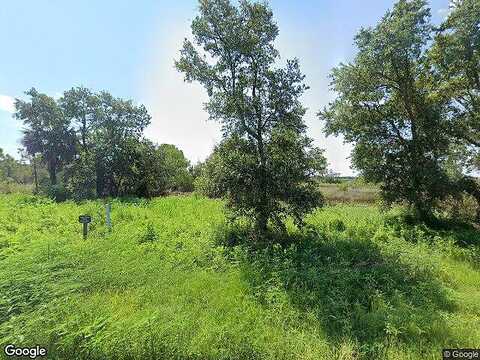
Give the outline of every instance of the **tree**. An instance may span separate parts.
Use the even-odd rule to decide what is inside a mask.
[[[137,153],[137,147],[142,136],[145,128],[150,122],[151,117],[143,105],[137,106],[130,100],[126,101],[115,97],[106,92],[101,92],[98,96],[98,107],[95,120],[92,124],[92,142],[94,146],[96,177],[97,181],[96,190],[98,196],[117,196],[129,193],[126,185],[135,174],[134,170],[131,165],[135,163],[135,157]]]
[[[436,34],[433,45],[428,54],[435,73],[431,88],[432,93],[441,101],[445,103],[445,115],[450,122],[445,130],[461,144],[456,146],[464,146],[464,151],[471,167],[479,168],[478,163],[480,159],[480,2],[476,0],[452,0],[451,12],[447,18],[436,30]]]
[[[96,183],[95,160],[95,155],[91,152],[81,149],[76,155],[72,162],[71,162],[65,167],[64,178],[65,187],[68,193],[74,200],[78,201],[86,199],[94,199],[96,196]]]
[[[91,90],[83,87],[76,87],[64,92],[62,98],[60,98],[59,102],[66,116],[76,127],[80,137],[81,151],[88,151],[88,139],[89,131],[95,121],[96,117],[98,114],[99,102],[99,98],[93,94]]]
[[[454,0],[451,6],[451,12],[447,18],[436,31],[433,45],[428,54],[435,74],[430,91],[445,104],[445,111],[444,115],[448,121],[445,131],[455,139],[455,149],[461,149],[458,162],[461,168],[469,170],[480,169],[480,32],[480,0]],[[456,185],[459,191],[467,192],[477,200],[477,219],[480,223],[480,187],[477,181],[471,177],[461,174],[457,178]]]
[[[14,179],[15,175],[15,171],[17,166],[17,161],[7,153],[4,153],[3,149],[0,148],[0,179],[3,180],[10,180]]]
[[[193,191],[193,178],[189,171],[190,162],[184,155],[182,151],[175,146],[170,144],[163,144],[158,147],[163,156],[163,165],[167,182],[166,184],[168,191]]]
[[[24,126],[22,143],[28,154],[34,156],[40,152],[42,161],[46,164],[49,173],[51,185],[57,185],[57,173],[65,164],[71,160],[75,152],[75,135],[71,128],[69,121],[58,104],[53,98],[39,92],[33,88],[25,93],[31,97],[29,103],[16,98],[15,105],[16,110],[14,117],[22,121]]]
[[[24,159],[18,160],[14,158],[10,155],[4,152],[2,148],[0,148],[0,181],[17,183],[18,184],[28,184],[33,182],[33,175],[31,169]]]
[[[339,97],[318,115],[324,120],[327,135],[342,134],[347,142],[355,144],[352,157],[353,165],[360,170],[365,179],[380,184],[383,198],[388,203],[405,201],[414,206],[419,216],[424,219],[431,217],[431,210],[436,201],[448,195],[451,190],[448,177],[443,167],[450,145],[449,136],[444,130],[446,126],[445,119],[442,115],[442,103],[429,93],[430,73],[425,51],[431,34],[430,13],[424,0],[399,0],[374,28],[361,29],[355,38],[358,53],[352,63],[339,65],[331,72],[332,88]]]
[[[69,89],[58,101],[33,89],[27,93],[32,97],[31,103],[17,100],[17,112],[15,116],[23,121],[26,126],[22,142],[25,146],[26,154],[33,166],[33,173],[37,174],[38,160],[46,164],[50,173],[51,185],[44,190],[58,200],[62,200],[68,197],[79,200],[105,196],[141,196],[150,197],[160,195],[170,191],[192,191],[193,179],[189,171],[189,162],[180,150],[171,144],[158,146],[143,138],[143,131],[150,122],[151,117],[143,105],[137,106],[131,101],[114,97],[106,91],[97,93],[82,87]],[[5,168],[5,178],[10,178],[12,166],[16,164],[13,158],[7,157],[0,151],[0,181]],[[61,183],[57,185],[57,172],[62,169]],[[42,187],[41,180],[34,180]]]
[[[195,191],[202,195],[212,198],[220,198],[226,195],[223,189],[223,185],[221,177],[222,175],[222,159],[220,155],[221,149],[220,150],[221,144],[216,146],[211,155],[203,162],[196,164],[192,170],[195,179],[194,184]]]
[[[131,185],[134,189],[134,193],[138,196],[150,198],[150,197],[162,195],[167,191],[167,177],[165,169],[164,153],[155,145],[150,141],[144,140],[139,143],[137,148],[138,154],[136,158],[137,163],[135,167],[138,173],[136,177],[132,179],[136,182]]]
[[[77,199],[91,198],[97,196],[113,196],[132,195],[142,193],[145,197],[157,192],[150,188],[151,183],[144,179],[139,181],[140,174],[148,175],[153,172],[138,167],[154,164],[156,158],[147,143],[142,140],[143,131],[150,121],[150,116],[143,105],[139,106],[134,105],[132,101],[116,98],[107,92],[95,93],[88,89],[81,87],[77,87],[65,92],[60,102],[66,116],[72,121],[77,135],[78,151],[74,161],[69,164],[65,173],[65,183],[72,196]],[[147,161],[143,155],[149,153],[153,156],[152,161]],[[138,189],[143,186],[143,190]]]
[[[278,28],[274,21],[272,12],[265,4],[241,0],[238,6],[232,5],[229,0],[200,0],[200,14],[192,21],[192,31],[196,46],[185,38],[180,58],[176,63],[177,69],[185,74],[185,81],[199,81],[208,92],[209,102],[205,105],[211,119],[222,122],[225,141],[220,154],[224,165],[228,167],[230,174],[225,173],[227,179],[225,191],[228,201],[228,206],[234,216],[245,215],[253,218],[258,235],[265,234],[269,220],[281,228],[284,216],[293,215],[300,225],[302,215],[321,204],[321,195],[311,184],[309,150],[311,142],[305,135],[306,128],[302,118],[306,111],[298,100],[307,88],[297,60],[289,60],[284,68],[274,68],[279,55],[273,44],[278,34]],[[291,154],[301,161],[299,167],[282,155]]]
[[[73,125],[77,141],[77,152],[74,160],[67,165],[64,177],[65,186],[70,195],[76,200],[91,199],[96,197],[96,179],[94,145],[92,142],[92,128],[99,112],[99,98],[91,90],[84,87],[74,87],[69,90],[64,92],[62,97],[59,99],[59,103],[63,110],[65,115]]]

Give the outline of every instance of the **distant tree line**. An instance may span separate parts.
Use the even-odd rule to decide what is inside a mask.
[[[132,101],[116,98],[104,91],[97,93],[83,87],[77,87],[64,92],[63,96],[57,100],[32,88],[26,92],[30,100],[16,100],[14,117],[23,122],[23,133],[22,144],[32,166],[43,167],[48,173],[48,183],[44,187],[45,191],[57,199],[73,198],[78,200],[114,196],[132,196],[151,197],[174,191],[191,191],[193,187],[193,178],[189,171],[190,164],[181,151],[174,146],[165,144],[158,146],[143,136],[144,129],[150,124],[151,117],[143,105],[137,106]]]
[[[29,164],[24,152],[21,153],[22,157],[18,160],[6,153],[0,147],[0,192],[6,193],[22,191],[31,191],[34,183],[38,181],[38,177],[45,177],[46,173],[43,169],[37,169],[37,178],[35,178],[33,167]]]

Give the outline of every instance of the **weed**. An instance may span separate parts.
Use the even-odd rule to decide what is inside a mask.
[[[384,214],[372,206],[332,205],[309,216],[302,231],[287,223],[288,234],[275,246],[246,247],[245,237],[250,235],[246,224],[227,224],[222,211],[222,202],[195,196],[167,197],[144,201],[112,201],[113,232],[109,233],[106,228],[103,203],[99,201],[53,203],[42,198],[23,195],[0,195],[0,318],[0,343],[39,344],[47,346],[51,359],[409,359],[437,358],[444,347],[471,347],[480,343],[480,283],[479,254],[480,232],[470,227],[426,227],[406,220],[396,208]],[[83,241],[77,215],[91,213],[95,223],[87,241]],[[154,246],[138,246],[139,242],[154,243]]]

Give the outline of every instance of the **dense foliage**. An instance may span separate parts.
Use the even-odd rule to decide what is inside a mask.
[[[64,115],[62,109],[56,101],[51,97],[39,92],[33,88],[26,92],[26,95],[30,96],[31,101],[27,102],[17,99],[15,103],[16,112],[15,117],[23,122],[24,127],[22,143],[28,154],[34,156],[38,153],[42,155],[41,160],[47,167],[49,173],[51,185],[53,186],[57,185],[57,173],[64,165],[72,160],[75,154],[75,137],[68,120]]]
[[[0,181],[13,182],[20,184],[24,184],[31,183],[34,181],[32,172],[29,166],[24,161],[20,161],[7,154],[0,147]]]
[[[65,92],[61,98],[56,100],[31,88],[26,94],[30,96],[30,101],[17,100],[15,117],[23,122],[24,128],[23,144],[33,167],[44,164],[51,179],[45,191],[59,201],[70,197],[78,200],[109,196],[127,196],[131,195],[149,197],[163,194],[170,191],[192,191],[193,178],[188,171],[189,161],[184,157],[183,153],[172,145],[165,144],[158,146],[144,138],[143,131],[150,122],[150,116],[143,105],[137,106],[132,101],[116,98],[106,92],[95,93],[83,87],[77,87]],[[58,176],[60,171],[62,175],[59,183]],[[32,172],[38,173],[35,167]]]
[[[200,13],[192,22],[193,43],[186,39],[183,45],[180,58],[176,63],[177,69],[184,73],[186,81],[199,81],[208,92],[209,100],[206,107],[211,119],[218,121],[223,125],[224,141],[218,148],[215,156],[220,165],[215,171],[217,176],[216,185],[227,200],[227,205],[234,217],[247,216],[253,220],[257,234],[265,234],[268,223],[282,228],[286,215],[292,215],[300,225],[302,216],[323,203],[321,196],[311,177],[318,171],[322,171],[325,164],[321,151],[313,147],[310,139],[305,135],[306,127],[302,119],[305,111],[299,99],[307,88],[297,60],[288,60],[283,68],[275,67],[280,54],[273,45],[279,29],[274,21],[272,12],[266,4],[243,0],[236,6],[227,0],[201,0],[199,9]]]
[[[478,112],[475,108],[478,96],[478,38],[478,1],[460,1],[441,29],[454,29],[435,38],[435,44],[430,51],[433,28],[430,22],[430,11],[425,0],[399,0],[375,27],[362,29],[354,39],[359,51],[352,63],[340,65],[332,71],[332,88],[339,96],[319,115],[326,122],[326,134],[344,135],[345,140],[354,144],[352,159],[354,165],[367,180],[380,184],[383,199],[388,203],[405,201],[414,207],[422,219],[430,218],[439,201],[462,192],[470,193],[478,200],[480,209],[480,188],[474,180],[463,175],[467,169],[459,165],[460,170],[455,177],[449,176],[449,162],[460,148],[455,138],[472,139],[478,135],[476,131]],[[469,94],[468,99],[459,100]],[[460,51],[462,57],[455,56]]]
[[[38,159],[31,158],[31,166],[23,151],[22,153],[22,158],[18,160],[6,153],[0,147],[0,193],[25,192],[30,193],[38,188],[38,183],[44,182],[48,177],[48,172],[40,166]]]
[[[444,109],[446,117],[449,121],[449,126],[446,130],[449,135],[460,141],[466,148],[470,161],[474,167],[480,168],[479,156],[480,146],[480,0],[453,0],[451,4],[451,13],[435,32],[434,43],[428,54],[434,70],[434,82],[431,90],[439,100],[446,105]]]

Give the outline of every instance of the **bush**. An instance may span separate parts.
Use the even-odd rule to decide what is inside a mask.
[[[477,210],[478,204],[474,197],[466,194],[462,194],[461,196],[457,197],[450,196],[443,201],[439,205],[439,211],[441,215],[450,219],[461,222],[476,222]]]
[[[221,164],[221,160],[219,156],[217,151],[214,151],[203,163],[196,165],[195,170],[197,176],[194,181],[194,190],[204,196],[211,198],[221,198],[224,194],[221,188],[220,178]]]
[[[183,152],[173,145],[169,144],[163,144],[159,146],[159,150],[162,154],[163,158],[163,167],[166,177],[166,186],[168,191],[173,192],[188,192],[193,191],[194,187],[192,174],[189,171],[190,162],[186,158],[183,153]]]
[[[87,199],[93,199],[96,195],[96,182],[95,163],[92,155],[84,152],[71,164],[67,166],[64,174],[65,182],[65,187],[70,197],[77,201]]]
[[[57,202],[62,202],[67,200],[69,196],[67,195],[69,195],[68,191],[63,184],[59,184],[55,185],[49,185],[45,188],[44,189],[45,194],[49,197]]]
[[[139,243],[150,243],[154,242],[158,240],[158,236],[155,230],[153,225],[150,223],[148,223],[146,227],[145,232],[141,238],[139,239]]]

